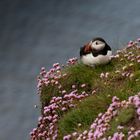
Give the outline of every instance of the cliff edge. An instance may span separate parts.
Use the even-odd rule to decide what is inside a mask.
[[[139,40],[135,41],[130,41],[128,45],[124,49],[120,50],[113,56],[111,61],[109,64],[102,66],[97,66],[94,68],[89,67],[82,64],[75,58],[69,59],[66,65],[61,65],[58,63],[54,64],[52,69],[47,72],[43,67],[38,78],[38,93],[40,97],[41,107],[41,115],[38,120],[38,124],[36,128],[34,128],[31,133],[31,140],[76,140],[114,140],[129,139],[127,140],[136,139],[140,139],[140,71],[140,46]]]

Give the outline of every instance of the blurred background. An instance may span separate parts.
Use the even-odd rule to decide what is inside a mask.
[[[48,69],[56,62],[64,63],[69,58],[79,56],[79,48],[82,46],[94,37],[99,36],[103,37],[113,49],[114,52],[125,44],[131,39],[135,39],[140,36],[140,1],[138,0],[133,1],[127,0],[107,0],[109,1],[101,0],[53,0],[0,0],[0,140],[25,140],[29,139],[29,133],[37,124],[37,120],[40,113],[39,110],[34,108],[35,104],[39,105],[39,98],[37,94],[36,82],[36,78],[39,73],[42,66],[44,66]]]

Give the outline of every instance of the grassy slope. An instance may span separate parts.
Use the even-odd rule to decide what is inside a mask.
[[[118,58],[113,59],[110,64],[103,66],[98,66],[95,68],[91,68],[83,65],[79,63],[73,66],[68,67],[64,69],[64,73],[68,73],[66,77],[60,80],[60,81],[63,86],[63,90],[64,88],[67,92],[71,91],[71,87],[74,83],[75,84],[78,90],[81,91],[85,91],[91,94],[93,90],[96,90],[97,92],[86,99],[78,103],[77,107],[74,107],[76,108],[70,110],[66,113],[61,116],[58,126],[59,128],[59,139],[62,139],[62,136],[77,131],[79,132],[88,129],[90,125],[94,120],[100,112],[105,112],[111,102],[111,100],[114,95],[118,97],[122,100],[127,99],[129,96],[134,95],[139,91],[140,81],[140,64],[136,62],[136,60],[132,61],[127,59],[126,55],[130,52],[132,52],[133,53],[128,55],[131,56],[135,58],[136,56],[140,55],[140,50],[136,48],[135,49],[135,46],[133,47],[126,50],[128,51],[119,53],[120,57]],[[119,121],[117,123],[113,121],[111,122],[112,128],[106,135],[108,135],[112,134],[116,130],[116,126],[118,126],[118,124],[123,124],[121,123],[128,125],[126,124],[133,120],[134,109],[132,108],[124,111],[120,111],[120,116],[118,116]],[[60,95],[57,88],[53,87],[46,88],[44,87],[42,91],[41,98],[41,102],[43,106],[48,103],[52,96],[56,96]],[[109,72],[109,74],[108,78],[100,78],[100,74],[103,72]],[[124,77],[121,74],[125,72],[130,72],[132,76]],[[87,85],[84,89],[79,86],[84,83]],[[130,115],[126,118],[125,119],[125,114],[129,114]],[[81,127],[78,126],[79,123],[82,123]]]

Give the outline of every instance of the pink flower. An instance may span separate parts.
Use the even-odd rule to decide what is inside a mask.
[[[72,135],[66,135],[68,136],[64,136],[63,139],[64,140],[70,140],[71,136]]]
[[[130,40],[128,44],[128,47],[131,47],[134,43],[134,42]]]
[[[95,129],[97,125],[98,124],[94,123],[90,126],[90,129]]]
[[[112,102],[118,102],[119,100],[119,98],[115,96],[112,98]]]
[[[131,134],[128,138],[128,140],[133,140],[135,136],[133,135],[135,134]]]
[[[92,132],[89,132],[88,135],[89,140],[92,140],[94,136]]]
[[[77,136],[77,132],[73,132],[72,134],[75,138]]]
[[[140,115],[140,108],[137,109],[137,114]]]
[[[67,110],[64,106],[62,109],[62,111],[66,111]]]
[[[138,59],[137,62],[140,63],[140,59]]]
[[[41,71],[45,71],[45,67],[43,67],[42,66]]]
[[[59,66],[59,63],[54,63],[56,64],[53,64],[54,69],[55,68]]]
[[[137,41],[140,42],[140,38],[137,38]]]
[[[136,138],[137,137],[140,136],[140,130],[137,130],[135,133]]]

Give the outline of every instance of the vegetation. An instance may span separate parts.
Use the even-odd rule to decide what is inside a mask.
[[[44,140],[45,138],[62,139],[68,140],[71,139],[86,139],[90,137],[93,139],[113,138],[116,137],[128,139],[136,139],[140,138],[139,135],[140,126],[139,115],[139,110],[140,102],[138,93],[140,85],[140,53],[139,42],[130,42],[128,46],[122,50],[117,52],[109,64],[102,66],[97,66],[94,68],[86,66],[82,64],[74,58],[73,58],[68,61],[68,65],[64,66],[60,66],[58,63],[54,64],[52,69],[48,72],[45,71],[45,68],[42,68],[40,76],[38,79],[38,91],[40,96],[40,100],[42,104],[42,116],[39,118],[38,127],[31,132],[31,138],[37,140]],[[107,118],[107,122],[105,124],[101,117]],[[101,127],[102,131],[100,131],[96,134],[99,127]],[[133,100],[130,101],[132,96]],[[92,125],[96,123],[96,126]],[[99,123],[98,121],[102,121]]]

